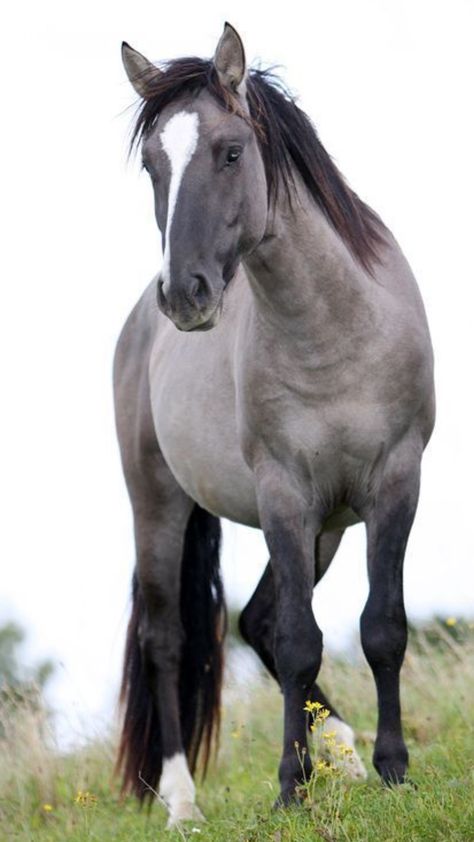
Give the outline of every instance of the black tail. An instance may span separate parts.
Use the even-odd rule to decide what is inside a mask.
[[[191,771],[195,771],[200,754],[205,772],[210,758],[213,743],[218,737],[220,721],[220,701],[223,667],[223,646],[226,624],[225,604],[219,564],[221,533],[219,520],[196,504],[189,519],[184,540],[181,580],[181,619],[184,632],[179,685],[181,722],[184,746]],[[156,790],[161,773],[162,759],[160,728],[150,686],[153,669],[144,659],[139,641],[139,626],[144,606],[136,574],[133,579],[133,605],[127,635],[120,700],[124,707],[124,717],[117,766],[123,777],[122,792],[134,792],[141,801],[153,796],[152,789]]]

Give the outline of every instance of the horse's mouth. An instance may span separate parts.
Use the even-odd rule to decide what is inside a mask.
[[[188,326],[175,324],[178,330],[189,333],[194,332],[203,332],[208,331],[215,327],[219,320],[222,312],[222,299],[221,299],[211,314],[206,320],[195,325]]]

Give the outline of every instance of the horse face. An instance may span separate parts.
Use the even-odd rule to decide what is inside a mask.
[[[205,89],[198,97],[175,103],[165,108],[152,132],[143,143],[143,162],[151,177],[154,191],[156,220],[161,232],[164,258],[157,291],[159,307],[181,331],[211,329],[218,321],[222,308],[224,290],[236,271],[239,262],[259,244],[264,234],[267,220],[267,188],[262,158],[253,128],[244,115],[224,111]]]
[[[161,232],[164,257],[157,293],[159,306],[180,330],[210,330],[217,322],[221,313],[224,289],[234,274],[240,261],[256,247],[263,237],[267,219],[267,188],[263,160],[248,112],[246,97],[246,66],[244,49],[240,37],[231,25],[226,24],[213,59],[213,68],[230,109],[223,108],[204,86],[198,94],[168,98],[143,143],[143,162],[153,182],[157,223]],[[145,101],[155,97],[163,73],[142,55],[124,42],[122,52],[125,69],[135,90]]]

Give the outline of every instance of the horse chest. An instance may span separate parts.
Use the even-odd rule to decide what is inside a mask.
[[[229,368],[222,356],[201,354],[201,365],[196,367],[196,346],[201,344],[201,337],[185,337],[175,336],[175,348],[169,349],[169,343],[157,342],[151,359],[150,372],[150,391],[154,424],[160,448],[171,470],[181,487],[204,508],[217,515],[251,526],[259,526],[254,477],[244,458],[238,435],[235,405],[235,391]]]
[[[349,428],[353,427],[353,408],[349,410],[349,419],[340,405],[295,396],[282,391],[270,401],[267,389],[241,390],[232,378],[231,369],[221,357],[218,365],[211,355],[201,358],[202,367],[196,371],[195,356],[188,350],[184,355],[155,352],[150,369],[153,417],[159,445],[170,468],[182,488],[203,507],[215,514],[251,526],[259,527],[253,449],[261,448],[278,460],[288,475],[302,470],[309,495],[315,486],[324,488],[329,500],[343,496],[344,476],[350,468],[354,474],[354,464],[371,462],[371,455],[363,443],[370,441],[376,459],[374,429],[349,441]]]
[[[333,366],[327,370],[309,369],[303,372],[295,366],[293,372],[278,368],[275,361],[261,370],[249,367],[241,392],[243,427],[245,431],[245,445],[250,454],[255,446],[262,447],[292,462],[303,460],[317,474],[336,475],[345,461],[369,463],[377,457],[381,443],[388,440],[392,434],[390,419],[385,407],[378,401],[373,381],[368,386],[355,368],[349,365]]]

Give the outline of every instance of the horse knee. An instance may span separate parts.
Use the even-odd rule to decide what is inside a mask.
[[[278,674],[283,687],[289,684],[300,686],[309,689],[313,686],[320,668],[322,656],[322,634],[313,617],[312,622],[304,625],[294,626],[293,633],[277,630],[275,645],[276,662]]]
[[[372,669],[393,668],[400,668],[404,657],[407,641],[407,629],[406,616],[403,607],[389,615],[379,611],[375,611],[366,606],[361,617],[361,641],[363,650],[368,662]]]

